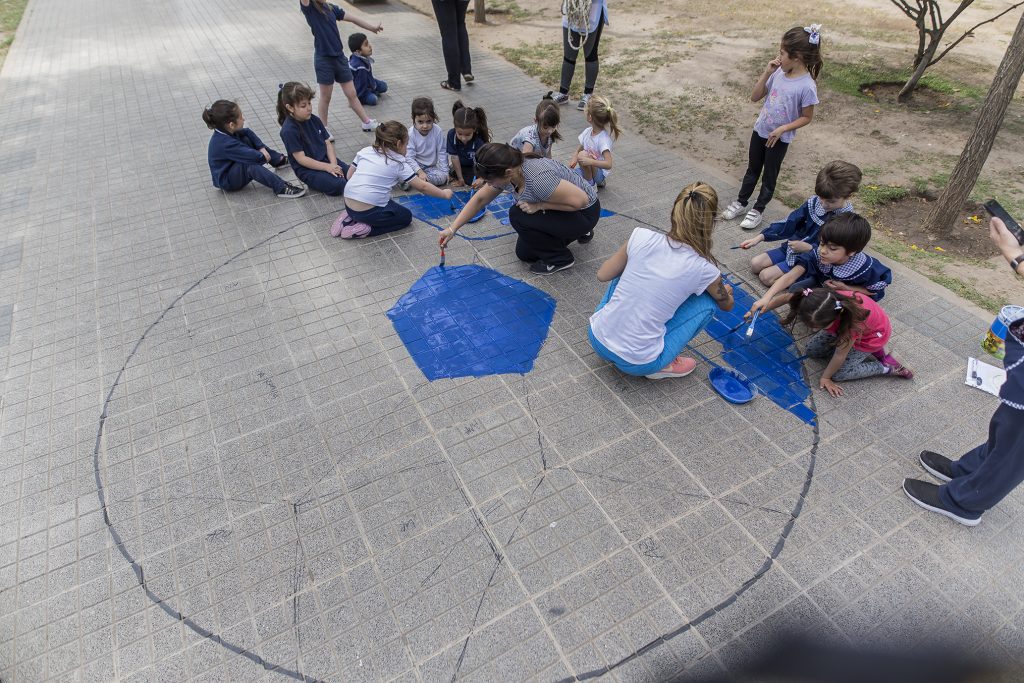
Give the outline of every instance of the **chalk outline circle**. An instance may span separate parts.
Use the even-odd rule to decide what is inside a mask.
[[[270,663],[254,653],[223,639],[220,635],[205,628],[169,605],[146,585],[143,566],[128,552],[119,533],[109,518],[104,487],[100,469],[99,455],[110,403],[127,368],[148,336],[187,295],[223,268],[251,251],[268,243],[293,229],[335,214],[337,210],[333,210],[305,219],[273,233],[224,261],[179,294],[146,329],[134,345],[119,370],[104,400],[101,410],[93,452],[93,463],[98,497],[105,525],[118,551],[132,569],[139,585],[151,601],[169,615],[200,636],[218,644],[264,668],[306,683],[328,683],[298,671]],[[588,680],[602,676],[619,667],[640,657],[672,639],[696,627],[715,614],[727,608],[768,573],[780,554],[803,508],[814,473],[820,436],[819,426],[816,420],[813,425],[810,457],[804,483],[790,516],[771,552],[757,572],[729,596],[691,620],[671,631],[656,638],[615,663],[556,681],[562,683]],[[813,390],[809,396],[812,410],[817,413]],[[801,362],[802,373],[806,382],[809,376],[805,365]]]

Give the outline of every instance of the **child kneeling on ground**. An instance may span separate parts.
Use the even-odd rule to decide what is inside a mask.
[[[596,352],[626,374],[657,379],[686,376],[697,366],[694,359],[680,355],[684,347],[709,321],[716,307],[727,312],[734,304],[731,287],[724,283],[712,253],[712,232],[718,208],[717,194],[712,187],[702,182],[696,182],[684,188],[677,197],[671,213],[671,229],[668,235],[641,227],[635,228],[628,241],[598,269],[597,277],[602,282],[611,281],[606,293],[590,320],[589,339]]]
[[[347,184],[344,189],[346,211],[340,219],[340,237],[348,239],[387,233],[410,226],[412,219],[411,211],[391,198],[392,187],[400,183],[409,183],[412,188],[431,196],[450,200],[453,194],[450,189],[440,189],[418,176],[405,157],[408,146],[409,135],[405,126],[398,121],[388,121],[376,128],[374,145],[358,151],[349,169]]]
[[[830,358],[819,382],[819,387],[826,390],[833,396],[841,396],[843,392],[836,382],[886,375],[907,379],[913,378],[913,373],[884,349],[891,336],[891,322],[882,307],[868,296],[861,293],[841,290],[835,291],[825,288],[808,289],[794,293],[789,314],[781,321],[785,325],[790,325],[799,320],[810,329],[819,331],[807,342],[805,353],[811,358]]]

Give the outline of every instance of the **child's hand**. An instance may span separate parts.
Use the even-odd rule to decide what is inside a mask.
[[[443,249],[454,236],[456,231],[450,227],[446,228],[439,233],[439,245]]]
[[[753,238],[747,239],[740,243],[739,247],[745,250],[750,248],[758,244],[764,240],[763,235],[758,235]]]
[[[271,161],[271,157],[267,149],[263,148],[259,150],[265,158],[265,163],[270,163]]]
[[[463,179],[459,178],[455,178],[449,181],[450,186],[455,187],[464,187],[465,183]]]
[[[531,214],[535,214],[539,209],[538,205],[523,201],[519,201],[517,205],[524,213]]]
[[[841,282],[831,279],[824,281],[824,286],[834,291],[844,286]]]
[[[471,186],[474,190],[478,190],[484,186],[485,182],[482,178],[476,178]]]
[[[813,247],[807,242],[799,240],[791,240],[787,242],[789,249],[795,253],[803,253],[811,251]]]
[[[828,393],[834,397],[842,396],[843,392],[842,388],[839,385],[829,378],[822,377],[819,384],[820,388],[828,391]]]
[[[329,173],[337,177],[343,177],[344,173],[339,164],[330,164],[327,170]]]
[[[384,29],[382,23],[378,22],[377,26],[375,27],[369,27],[366,29],[376,34],[381,33]]]
[[[578,152],[571,157],[568,167],[571,169],[575,168],[578,164],[579,158]]]
[[[767,63],[765,71],[769,73],[775,72],[781,65],[781,55],[775,55],[777,56]]]
[[[781,137],[784,132],[781,126],[773,130],[770,134],[766,141],[765,146],[771,149]]]
[[[751,306],[750,310],[744,315],[744,319],[751,319],[754,313],[760,312],[764,312],[769,304],[769,300],[763,297],[754,302]]]

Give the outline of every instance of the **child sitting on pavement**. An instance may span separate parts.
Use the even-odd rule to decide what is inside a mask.
[[[353,82],[359,102],[370,107],[378,104],[379,96],[387,92],[388,87],[386,82],[375,78],[372,68],[374,61],[372,57],[373,48],[365,34],[361,33],[353,33],[348,38],[348,44],[351,54],[349,60],[349,66],[353,75]]]
[[[793,292],[816,287],[826,287],[834,291],[839,289],[865,294],[877,302],[883,298],[885,289],[892,281],[891,269],[862,251],[870,241],[871,229],[867,220],[857,213],[846,213],[833,217],[821,227],[819,247],[798,255],[792,268],[773,283],[767,292],[752,305],[747,317],[756,312],[772,310],[790,301]]]
[[[811,251],[816,243],[822,225],[837,214],[854,212],[849,198],[858,191],[862,175],[858,166],[839,160],[827,163],[819,172],[816,179],[815,192],[803,205],[791,213],[785,221],[774,222],[757,236],[740,243],[741,248],[748,249],[762,242],[785,240],[782,245],[751,258],[751,269],[765,285],[769,286],[792,268],[796,261],[797,254]]]

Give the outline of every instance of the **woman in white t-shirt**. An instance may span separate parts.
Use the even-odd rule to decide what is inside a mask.
[[[374,145],[358,151],[348,171],[348,179],[344,191],[345,209],[337,224],[340,228],[338,236],[349,239],[388,233],[411,225],[412,215],[410,210],[394,201],[391,196],[393,187],[400,182],[408,182],[411,187],[425,194],[444,199],[452,199],[452,190],[438,188],[416,175],[416,171],[405,157],[408,147],[409,135],[405,126],[397,121],[388,121],[376,128]]]
[[[697,366],[693,359],[680,355],[684,347],[710,320],[715,307],[727,311],[733,307],[732,287],[724,283],[712,253],[712,232],[718,208],[717,194],[711,186],[699,181],[684,188],[677,197],[671,213],[671,229],[668,235],[638,226],[623,246],[599,268],[597,275],[601,282],[611,281],[606,293],[590,320],[589,338],[596,352],[627,374],[655,379],[686,376]]]

